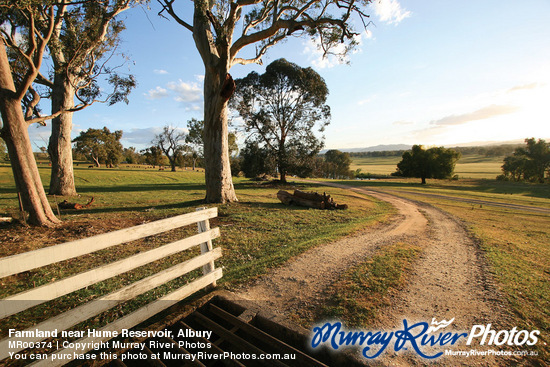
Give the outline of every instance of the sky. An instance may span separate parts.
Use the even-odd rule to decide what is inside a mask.
[[[474,1],[426,0],[380,0],[372,3],[367,9],[372,23],[361,33],[358,46],[342,64],[333,58],[323,59],[315,44],[307,38],[293,38],[270,49],[263,60],[263,65],[237,65],[231,69],[232,78],[242,78],[252,71],[262,73],[270,62],[282,57],[303,67],[313,67],[325,80],[330,92],[327,104],[331,107],[332,121],[325,131],[325,147],[329,149],[351,149],[386,144],[422,144],[428,146],[454,146],[459,144],[519,140],[529,137],[550,139],[550,0],[503,1],[489,0]],[[127,28],[122,34],[123,41],[120,49],[130,60],[120,71],[135,75],[139,86],[131,93],[129,105],[122,103],[111,106],[96,104],[73,115],[73,138],[86,129],[107,127],[112,130],[124,130],[122,142],[125,147],[133,146],[142,149],[151,145],[151,141],[165,124],[185,128],[188,120],[203,117],[202,83],[204,68],[189,31],[174,21],[158,16],[159,4],[151,0],[149,9],[138,7],[122,13]],[[30,126],[29,132],[36,146],[46,146],[50,131],[49,121],[46,127]],[[184,1],[179,10],[185,21],[192,22],[192,2]]]

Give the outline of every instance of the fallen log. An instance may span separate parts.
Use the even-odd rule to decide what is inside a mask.
[[[322,201],[311,200],[307,199],[297,196],[295,196],[281,189],[277,194],[277,196],[282,203],[289,206],[291,205],[295,205],[309,207],[317,209],[325,209],[325,203]]]
[[[318,193],[307,193],[299,190],[295,190],[293,195],[284,190],[280,190],[277,194],[278,199],[285,205],[295,205],[313,208],[318,209],[327,209],[331,210],[338,209],[347,209],[347,205],[336,204],[332,198],[324,192],[322,195]]]
[[[86,204],[84,205],[77,203],[70,203],[66,200],[58,204],[58,208],[63,209],[67,209],[80,210],[89,207],[94,201],[94,197],[92,197],[90,201]]]

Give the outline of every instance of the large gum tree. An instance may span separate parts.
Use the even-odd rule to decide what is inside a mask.
[[[48,151],[51,162],[50,194],[68,196],[77,195],[74,180],[71,138],[73,113],[98,102],[113,104],[122,101],[128,102],[127,96],[136,84],[132,75],[124,75],[117,73],[118,65],[113,66],[115,58],[114,54],[120,41],[120,33],[124,28],[124,23],[116,19],[118,15],[141,1],[135,0],[74,1],[68,0],[55,3],[55,23],[46,50],[47,56],[51,61],[50,72],[38,74],[30,91],[33,95],[33,108],[27,111],[35,117],[40,117],[40,111],[36,108],[40,98],[46,96],[51,100],[52,128],[48,146]],[[10,50],[11,61],[12,65],[23,64],[22,55],[27,43],[25,30],[28,26],[28,18],[16,7],[3,18],[4,27],[0,30]],[[49,23],[45,22],[37,22],[35,26],[38,33],[42,35],[48,32]],[[12,70],[18,79],[22,70]],[[17,4],[25,4],[21,0]],[[104,85],[98,86],[102,80]]]
[[[105,64],[118,42],[118,35],[124,24],[114,21],[116,15],[138,1],[122,0],[103,1],[83,0],[64,0],[54,1],[24,0],[16,1],[0,0],[0,26],[1,97],[2,127],[0,133],[6,142],[12,163],[16,183],[24,210],[29,213],[29,222],[39,225],[53,225],[58,223],[47,201],[34,159],[27,128],[32,123],[45,124],[46,120],[53,119],[51,136],[48,149],[52,162],[51,194],[76,195],[72,166],[72,149],[71,145],[72,113],[99,101],[112,104],[122,100],[127,102],[127,96],[135,84],[133,77],[119,75]],[[38,104],[43,95],[37,84],[45,86],[45,93],[52,101],[52,113],[46,116],[41,115]],[[53,68],[51,75],[42,75],[43,61],[46,56],[51,57]],[[108,93],[98,85],[102,75],[112,87]],[[75,98],[79,100],[78,104],[74,103]]]
[[[365,6],[371,1],[339,0],[310,1],[298,0],[195,0],[192,20],[190,21],[179,11],[175,0],[157,0],[163,7],[161,13],[167,13],[177,22],[191,33],[195,44],[205,67],[204,92],[204,147],[206,178],[206,201],[223,203],[237,200],[232,181],[228,148],[228,120],[227,103],[234,89],[234,83],[229,73],[230,69],[237,64],[261,63],[261,59],[268,49],[291,35],[311,37],[319,44],[325,54],[338,53],[346,53],[355,45],[356,33],[353,28],[353,22],[366,26]],[[240,52],[248,46],[255,46],[255,54],[249,58],[239,57]]]
[[[20,64],[10,64],[7,50],[8,42],[4,33],[0,34],[0,109],[2,120],[2,125],[0,133],[6,144],[10,158],[16,186],[20,196],[23,208],[29,215],[29,222],[36,225],[53,226],[59,222],[52,210],[46,196],[39,174],[28,133],[28,127],[30,123],[44,121],[32,117],[32,110],[37,104],[38,95],[32,88],[32,84],[38,76],[46,47],[54,31],[55,26],[60,20],[57,14],[55,5],[38,2],[27,2],[17,7],[12,1],[0,1],[0,16],[4,27],[6,21],[13,12],[18,12],[20,17],[28,21],[25,30],[26,41],[24,47],[18,49]],[[12,28],[8,36],[15,37],[17,32]],[[27,106],[27,113],[23,113],[23,103]],[[42,33],[39,28],[43,29]]]
[[[49,46],[50,54],[53,64],[53,79],[40,78],[39,82],[51,88],[51,99],[52,113],[80,110],[96,102],[106,102],[111,105],[120,101],[128,103],[127,96],[136,84],[133,76],[116,74],[117,67],[109,67],[109,62],[119,43],[119,34],[124,28],[124,24],[115,18],[138,1],[124,0],[111,0],[109,1],[92,1],[76,5],[64,13],[62,25],[55,29],[53,40]],[[74,182],[71,137],[73,112],[61,114],[52,120],[52,131],[48,147],[48,151],[52,164],[52,171],[49,190],[49,194],[66,195],[76,195],[76,190]],[[111,87],[107,96],[101,96],[102,89],[98,85],[101,76],[106,78]]]

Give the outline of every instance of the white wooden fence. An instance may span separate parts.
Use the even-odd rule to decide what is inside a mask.
[[[186,274],[195,269],[202,267],[203,275],[182,287],[97,330],[102,335],[104,331],[118,331],[131,328],[196,292],[210,285],[216,285],[216,281],[222,277],[222,270],[214,267],[214,261],[221,256],[221,248],[212,249],[212,240],[220,236],[219,228],[210,229],[209,219],[217,217],[217,208],[206,209],[202,207],[195,212],[144,224],[137,226],[11,256],[0,259],[0,279],[8,276],[91,253],[117,245],[168,231],[177,228],[198,223],[198,234],[71,276],[8,297],[0,300],[0,320],[25,310],[155,261],[191,248],[200,244],[201,255],[185,261],[58,315],[25,330],[34,332],[39,331],[68,330],[73,326],[148,291]],[[24,349],[23,347],[9,348],[10,341],[39,342],[47,338],[40,337],[8,338],[0,340],[0,360],[8,358],[10,352],[17,353]],[[74,342],[90,345],[111,339],[108,337],[85,337]],[[46,360],[42,360],[34,365],[55,366],[68,363],[70,359],[52,360],[51,356]],[[62,349],[53,354],[81,354],[90,350]]]

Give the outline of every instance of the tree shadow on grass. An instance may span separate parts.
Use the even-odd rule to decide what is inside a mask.
[[[86,193],[97,193],[120,192],[143,192],[166,191],[204,191],[205,188],[204,184],[192,183],[163,183],[159,184],[134,184],[115,186],[95,186],[77,187],[77,192],[81,194]]]
[[[83,210],[61,210],[61,215],[95,214],[110,213],[121,212],[119,213],[128,212],[137,212],[158,211],[178,209],[185,209],[197,207],[204,206],[205,204],[204,200],[195,200],[159,205],[135,206],[113,207],[109,207],[87,208]]]
[[[250,202],[240,202],[240,204],[248,206],[252,208],[273,209],[279,209],[298,210],[302,211],[304,210],[308,210],[313,209],[307,207],[291,205],[292,206],[287,206],[280,202],[252,202],[248,201]]]

